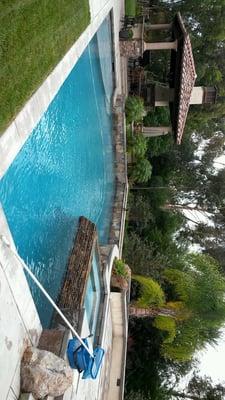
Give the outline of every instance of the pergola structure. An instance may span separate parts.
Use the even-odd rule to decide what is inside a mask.
[[[170,112],[171,126],[165,127],[142,127],[143,134],[148,137],[155,136],[164,135],[169,133],[173,133],[177,144],[181,143],[186,121],[189,108],[191,104],[215,103],[216,99],[216,87],[195,87],[196,74],[191,42],[180,13],[177,13],[171,24],[149,24],[148,29],[153,31],[160,30],[170,32],[171,36],[171,41],[149,43],[144,41],[144,23],[135,28],[132,43],[128,46],[123,55],[134,57],[138,57],[143,56],[144,51],[149,50],[171,50],[171,57],[169,77],[169,83],[168,87],[157,85],[147,84],[142,89],[141,94],[147,107],[169,106]]]

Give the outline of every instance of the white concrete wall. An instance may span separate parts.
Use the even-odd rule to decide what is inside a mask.
[[[190,102],[190,104],[201,104],[203,103],[204,89],[203,87],[194,87],[192,91]]]
[[[42,329],[38,315],[22,268],[20,264],[9,249],[0,241],[0,400],[14,400],[18,398],[20,390],[20,362],[24,351],[28,344],[37,345]],[[0,206],[0,235],[4,235],[10,242],[15,250],[15,247],[2,209]]]
[[[112,347],[112,358],[110,374],[110,382],[107,400],[119,400],[121,397],[121,386],[116,384],[119,379],[120,381],[124,371],[124,340],[126,329],[124,322],[124,294],[115,292],[111,294],[111,301],[112,325],[113,329],[112,336],[113,334]]]
[[[45,112],[59,90],[61,86],[73,68],[90,41],[109,12],[113,9],[113,25],[115,34],[114,39],[115,70],[116,74],[116,88],[120,92],[121,83],[120,78],[120,64],[119,41],[119,37],[118,33],[120,24],[121,0],[90,0],[91,22],[87,28],[82,34],[48,77],[25,105],[8,128],[0,138],[0,179],[4,174],[39,121],[44,112]]]
[[[104,282],[106,290],[106,293],[109,297],[110,295],[110,287],[111,277],[113,265],[115,258],[120,258],[118,246],[116,245],[115,244],[112,248],[106,267],[104,275]]]

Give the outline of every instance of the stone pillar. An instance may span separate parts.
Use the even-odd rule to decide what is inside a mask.
[[[190,104],[203,104],[204,94],[204,88],[202,87],[194,87],[192,91],[190,102]]]
[[[162,42],[150,43],[144,42],[143,50],[177,50],[178,42],[176,39],[175,41],[171,42]]]
[[[190,104],[202,104],[206,103],[211,104],[215,104],[217,92],[215,87],[204,87],[198,86],[193,88],[190,101]]]
[[[174,90],[173,88],[165,87],[158,85],[156,85],[155,88],[155,100],[154,105],[155,107],[164,106],[169,106],[169,103],[174,101]]]
[[[151,127],[147,127],[143,126],[142,129],[142,133],[144,136],[145,137],[154,137],[167,135],[168,133],[172,133],[172,129],[171,126],[167,126]]]

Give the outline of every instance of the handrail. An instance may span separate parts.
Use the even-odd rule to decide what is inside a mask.
[[[22,266],[42,292],[47,299],[51,304],[56,311],[61,317],[74,335],[79,341],[89,354],[92,358],[94,358],[94,354],[90,350],[86,344],[84,342],[64,315],[47,292],[42,285],[35,276],[25,263],[23,259],[20,257],[18,253],[13,250],[11,245],[4,235],[0,235],[0,239],[5,246],[7,246],[13,254],[21,264]]]

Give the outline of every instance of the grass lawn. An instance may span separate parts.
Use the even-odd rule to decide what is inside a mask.
[[[125,14],[126,16],[135,17],[136,15],[136,0],[125,0]]]
[[[1,0],[0,11],[0,126],[0,132],[2,132],[12,120],[32,94],[40,85],[87,26],[90,20],[89,5],[88,0]]]

